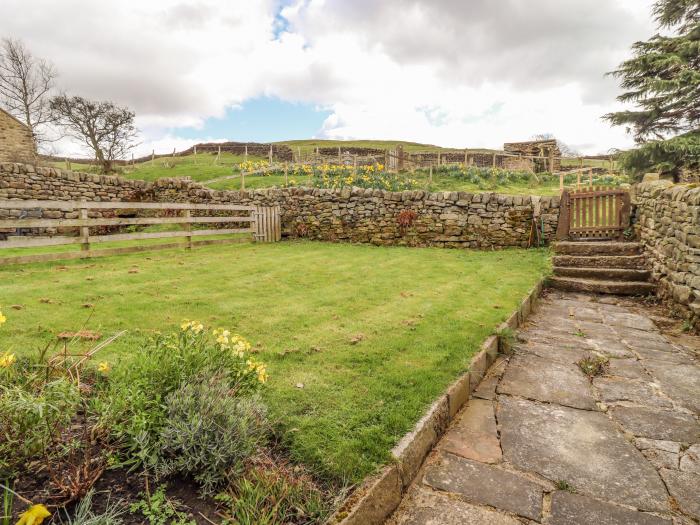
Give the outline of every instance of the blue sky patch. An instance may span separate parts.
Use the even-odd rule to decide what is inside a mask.
[[[204,127],[199,129],[190,127],[173,129],[172,133],[180,137],[195,139],[203,137],[221,138],[234,141],[271,142],[275,141],[312,138],[318,135],[324,121],[331,113],[314,105],[284,101],[278,98],[260,97],[244,102],[241,107],[227,109],[224,118],[210,118],[205,121]]]

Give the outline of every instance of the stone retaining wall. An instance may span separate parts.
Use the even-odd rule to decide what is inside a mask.
[[[558,221],[559,197],[508,196],[499,194],[454,192],[427,193],[421,190],[399,192],[354,188],[331,190],[307,188],[294,188],[248,191],[215,191],[187,180],[177,179],[161,179],[152,183],[128,180],[119,177],[92,175],[51,168],[40,168],[19,164],[0,164],[0,199],[25,199],[163,201],[209,203],[233,203],[281,206],[283,233],[288,236],[324,240],[396,245],[482,248],[525,247],[529,243],[533,213],[539,214],[538,228],[543,229],[545,239],[553,238]],[[5,216],[15,216],[17,212],[8,210]]]
[[[22,123],[4,110],[0,109],[0,162],[34,162],[36,155],[34,141],[32,135],[27,126]]]
[[[689,185],[674,185],[668,181],[655,181],[636,185],[633,202],[636,206],[635,219],[635,227],[652,270],[652,278],[659,283],[659,296],[668,301],[678,312],[687,315],[695,325],[700,327],[700,188]]]

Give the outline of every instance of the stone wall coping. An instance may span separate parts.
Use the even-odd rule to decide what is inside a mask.
[[[476,354],[472,357],[467,371],[459,377],[436,399],[411,431],[402,437],[392,451],[393,462],[378,473],[366,480],[350,495],[329,520],[328,523],[336,525],[381,525],[397,508],[405,492],[415,478],[428,454],[438,442],[458,413],[466,404],[497,357],[500,349],[506,346],[501,335],[494,334],[487,337]],[[506,327],[512,330],[523,324],[527,318],[535,309],[544,285],[543,278],[525,297],[518,308],[499,326],[499,330]]]

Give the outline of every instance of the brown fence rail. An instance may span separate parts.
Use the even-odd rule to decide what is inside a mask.
[[[0,210],[8,210],[18,218],[0,219],[0,232],[4,232],[5,240],[0,240],[0,253],[5,249],[71,245],[80,245],[81,250],[77,252],[47,253],[0,258],[0,264],[8,264],[63,259],[71,259],[177,247],[190,248],[197,245],[216,244],[245,241],[245,237],[230,237],[233,234],[251,234],[248,238],[258,242],[275,242],[281,239],[280,206],[267,207],[221,204],[122,202],[56,201],[28,200],[0,201]],[[132,246],[94,251],[91,245],[108,242],[184,238],[184,242]],[[124,232],[125,226],[181,225],[182,231]],[[47,211],[60,212],[61,218],[43,218]],[[229,238],[196,240],[201,237],[216,237],[225,235]],[[135,217],[140,213],[146,213],[150,216]],[[30,218],[22,217],[29,214],[39,216]],[[193,225],[199,225],[200,229],[193,229]],[[105,230],[94,234],[95,229]]]

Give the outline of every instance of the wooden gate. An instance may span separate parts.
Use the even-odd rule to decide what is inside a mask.
[[[563,191],[561,197],[561,206],[557,234],[557,240],[575,239],[607,239],[622,238],[624,231],[630,227],[630,196],[628,191],[619,188],[597,187],[585,187],[579,189]]]

